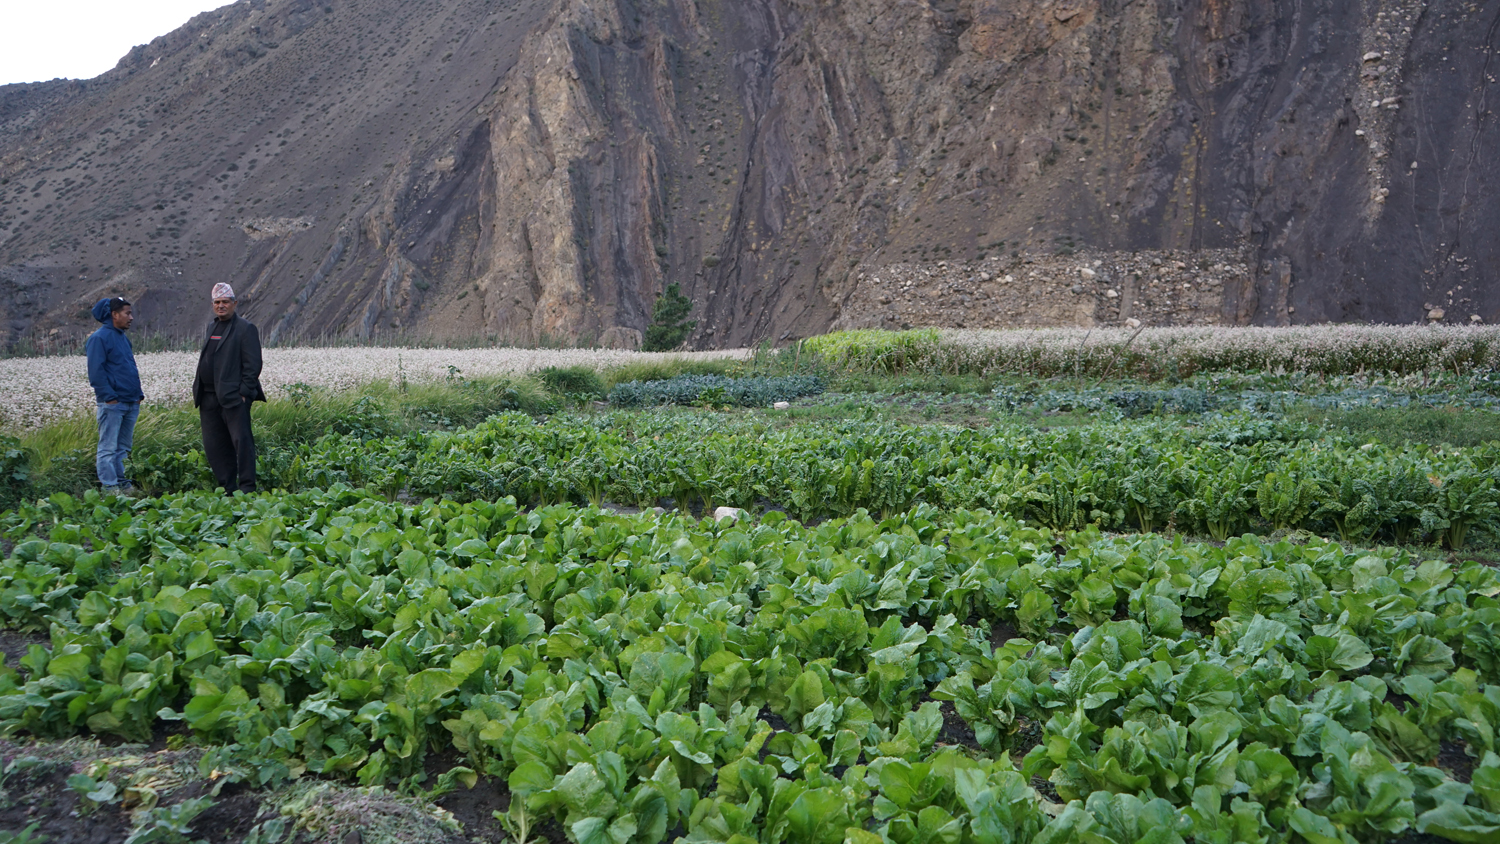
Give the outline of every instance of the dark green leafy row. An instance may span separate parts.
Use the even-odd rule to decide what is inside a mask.
[[[1500,638],[1500,580],[1490,568],[1412,562],[1391,552],[1358,557],[1321,540],[1302,546],[1235,538],[1219,548],[1147,537],[1105,539],[1094,529],[1060,536],[987,513],[916,510],[878,523],[863,514],[809,529],[771,513],[755,526],[555,507],[520,513],[512,502],[396,504],[340,490],[245,498],[193,495],[137,502],[58,496],[4,517],[13,552],[0,568],[0,610],[9,625],[51,630],[51,648],[32,647],[21,673],[0,670],[0,723],[5,730],[64,736],[82,729],[143,739],[161,719],[182,719],[213,750],[210,763],[262,782],[310,771],[373,783],[415,777],[428,750],[453,745],[475,770],[505,778],[515,795],[511,815],[556,816],[581,844],[654,844],[678,829],[694,842],[1001,843],[1379,841],[1413,828],[1457,841],[1490,841],[1500,834]],[[1433,765],[1442,746],[1465,746],[1478,764],[1466,784]],[[939,701],[952,701],[973,739],[946,728]],[[1041,798],[1030,777],[1048,777],[1061,802]],[[1017,636],[992,647],[989,626],[1008,625]]]
[[[984,508],[1064,531],[1089,525],[1154,531],[1168,526],[1221,539],[1247,531],[1299,528],[1352,541],[1437,541],[1461,549],[1470,531],[1500,532],[1500,444],[1464,450],[1364,445],[1302,426],[1238,416],[1214,419],[1195,427],[1156,418],[1053,431],[1008,424],[978,430],[853,422],[807,423],[784,431],[753,419],[675,413],[619,414],[591,417],[556,417],[542,423],[522,414],[502,414],[469,431],[379,439],[334,436],[263,461],[267,484],[294,490],[342,483],[398,494],[491,500],[509,495],[526,504],[615,502],[649,508],[671,499],[679,506],[777,508],[803,519],[846,516],[861,508],[888,515],[924,503],[945,508]],[[211,485],[200,454],[159,456],[136,472],[136,479],[162,490]]]
[[[710,375],[685,375],[657,381],[634,381],[618,384],[607,394],[610,405],[625,408],[652,407],[664,405],[687,405],[710,404],[719,406],[767,407],[775,403],[820,394],[826,389],[823,380],[816,376],[789,376],[733,378]]]
[[[1493,391],[1495,384],[1475,379],[1465,390],[1393,390],[1384,386],[1348,388],[1334,392],[1305,393],[1289,390],[1244,389],[1236,391],[1207,387],[1181,386],[1162,388],[1143,386],[1073,390],[1027,390],[1005,385],[995,388],[990,396],[993,406],[1009,411],[1026,408],[1044,411],[1085,411],[1130,419],[1150,414],[1199,414],[1226,409],[1242,410],[1259,414],[1280,414],[1298,406],[1319,409],[1450,407],[1500,410],[1500,395]]]

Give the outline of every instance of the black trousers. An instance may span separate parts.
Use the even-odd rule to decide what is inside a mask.
[[[219,485],[229,494],[237,489],[250,494],[256,491],[256,451],[251,425],[251,402],[245,401],[231,408],[222,407],[212,391],[205,391],[199,408],[204,451],[208,463]]]

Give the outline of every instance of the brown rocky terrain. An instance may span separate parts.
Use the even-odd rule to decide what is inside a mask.
[[[833,328],[887,328],[941,327],[974,328],[1216,325],[1224,322],[1222,307],[1226,290],[1242,289],[1252,278],[1243,255],[1233,250],[1102,252],[1090,250],[1076,255],[993,256],[974,261],[939,261],[934,264],[903,263],[857,274],[853,294],[845,300]]]
[[[700,347],[783,340],[840,326],[1257,323],[1500,319],[1499,4],[1445,0],[646,0],[240,0],[133,51],[101,78],[0,87],[0,343],[78,337],[92,327],[83,309],[106,291],[135,297],[141,331],[193,334],[205,317],[209,283],[230,280],[270,338],[488,335],[505,342],[634,343],[658,292],[674,281],[692,298]]]

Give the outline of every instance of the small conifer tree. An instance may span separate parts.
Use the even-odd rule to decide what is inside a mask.
[[[692,307],[692,302],[681,293],[679,285],[673,282],[658,297],[654,305],[652,323],[648,326],[644,335],[642,347],[644,351],[668,351],[679,347],[695,327],[697,322],[685,320]]]

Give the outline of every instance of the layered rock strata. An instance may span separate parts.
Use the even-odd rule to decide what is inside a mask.
[[[838,0],[240,0],[132,52],[102,78],[0,87],[0,343],[86,333],[82,308],[109,291],[135,297],[140,329],[180,335],[197,329],[208,284],[225,279],[245,293],[245,310],[279,342],[322,337],[484,336],[511,343],[635,343],[659,292],[674,282],[695,302],[695,346],[786,340],[843,325],[1172,323],[1275,324],[1351,320],[1391,322],[1500,320],[1500,204],[1496,117],[1500,6],[1473,2],[1225,0]],[[944,278],[926,297],[906,298],[892,283],[917,278]]]

